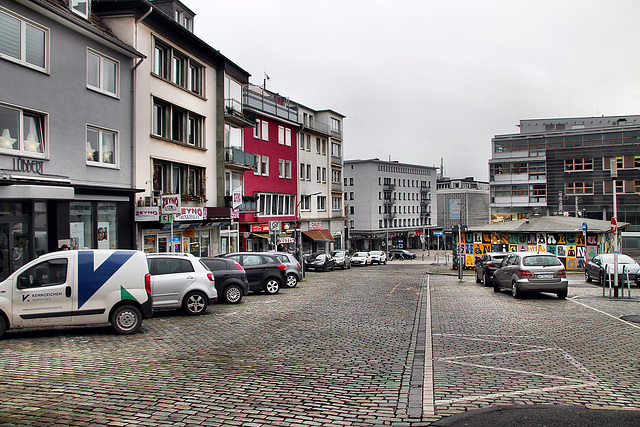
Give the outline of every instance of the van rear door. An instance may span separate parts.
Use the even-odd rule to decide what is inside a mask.
[[[14,277],[12,287],[12,300],[13,306],[12,325],[20,327],[44,325],[67,324],[71,321],[73,288],[72,271],[73,264],[71,252],[62,251],[58,257],[47,259],[36,263]]]

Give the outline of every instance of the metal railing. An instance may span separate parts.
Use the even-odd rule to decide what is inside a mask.
[[[257,156],[254,154],[246,152],[238,148],[232,147],[225,147],[225,162],[250,166],[257,169]]]

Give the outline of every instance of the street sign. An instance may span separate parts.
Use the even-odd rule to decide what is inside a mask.
[[[616,234],[617,232],[617,221],[615,217],[612,217],[611,222],[611,232],[612,234]]]
[[[582,224],[582,230],[583,232],[587,232],[587,224],[588,223],[584,222]]]
[[[435,230],[433,232],[434,237],[435,236],[441,236],[443,235],[443,231]]]
[[[281,221],[269,221],[269,230],[272,232],[280,232],[281,230]]]

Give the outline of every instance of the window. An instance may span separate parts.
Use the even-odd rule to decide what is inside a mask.
[[[322,170],[322,183],[326,183],[326,172],[327,172],[326,168],[323,167]]]
[[[350,220],[349,224],[350,228],[350,229],[354,229],[355,227],[355,220]]]
[[[264,156],[261,156],[261,172],[262,176],[269,176],[269,158],[270,157],[262,155]]]
[[[153,66],[153,74],[163,78],[197,95],[202,95],[203,91],[203,66],[177,50],[162,42],[156,39],[154,43]]]
[[[106,130],[91,126],[87,126],[86,134],[87,142],[87,162],[92,163],[102,164],[115,166],[117,163],[116,159],[118,154],[116,150],[117,146],[117,132]]]
[[[204,177],[205,169],[198,167],[185,164],[166,162],[154,160],[153,169],[153,189],[154,193],[158,194],[162,193],[167,194],[181,194],[183,199],[189,201],[194,200],[202,202],[205,194]]]
[[[326,155],[327,143],[325,139],[323,139],[322,142],[321,149],[321,153],[322,155]]]
[[[593,170],[593,158],[581,158],[577,159],[565,159],[565,172],[578,171]]]
[[[0,9],[0,57],[6,59],[43,71],[47,71],[48,65],[48,31],[34,23],[4,11]]]
[[[342,198],[340,197],[332,197],[332,210],[341,210],[342,200]]]
[[[354,200],[354,195],[355,193],[353,192],[349,192],[349,198],[350,200]]]
[[[294,215],[294,209],[293,202],[295,196],[287,194],[259,194],[259,203],[258,210],[261,215],[273,216]]]
[[[310,135],[307,134],[306,137],[306,151],[309,152],[311,151],[311,139]]]
[[[305,176],[306,168],[304,163],[301,163],[300,166],[300,180],[303,181],[305,180]]]
[[[316,179],[318,183],[321,182],[321,168],[322,167],[318,166],[317,167]]]
[[[569,182],[565,184],[565,191],[567,195],[577,195],[590,194],[594,194],[594,187],[593,182]]]
[[[260,139],[261,121],[258,119],[256,119],[256,122],[254,126],[254,130],[253,135],[255,139]]]
[[[202,147],[202,139],[203,118],[195,113],[180,108],[156,98],[154,98],[153,109],[152,134],[156,136],[191,145],[197,147]]]
[[[331,118],[331,130],[334,132],[336,132],[340,133],[340,122],[339,120],[335,118]]]
[[[0,105],[0,150],[12,150],[17,153],[24,154],[45,154],[45,133],[46,115],[22,109],[7,107]]]
[[[282,126],[278,126],[278,144],[283,145],[285,144],[285,136],[284,127]]]
[[[254,171],[254,175],[261,175],[261,168],[262,164],[261,157],[260,155],[256,155],[256,159],[257,165],[256,169]]]
[[[285,178],[285,160],[283,159],[279,159],[279,178]]]
[[[319,154],[321,153],[321,142],[320,138],[316,138],[316,153]]]
[[[341,183],[341,172],[340,170],[332,169],[332,183],[339,184]]]
[[[90,0],[71,0],[70,2],[71,10],[75,13],[81,16],[86,19],[88,19],[90,11],[89,8],[90,4]]]
[[[310,206],[311,196],[301,196],[300,203],[300,210],[307,211],[311,210],[310,209]]]
[[[290,160],[286,160],[285,163],[285,176],[287,179],[291,179],[292,175],[292,163]]]
[[[331,155],[335,157],[341,157],[341,146],[342,145],[331,142]]]
[[[117,62],[106,57],[94,51],[88,50],[87,53],[87,86],[90,88],[100,92],[115,96],[118,96],[118,74],[119,66]]]
[[[353,215],[354,213],[355,215],[355,207],[353,205],[349,205],[349,214]]]
[[[320,211],[325,211],[326,209],[326,196],[317,196],[317,209]]]
[[[312,177],[311,176],[311,165],[309,164],[306,165],[307,171],[307,181],[311,181]]]
[[[304,139],[305,135],[304,134],[300,134],[299,137],[299,146],[300,150],[304,150],[305,148]]]
[[[261,123],[261,139],[265,141],[268,141],[269,137],[269,131],[268,122],[264,120],[262,120]]]
[[[68,263],[68,259],[52,259],[54,260],[45,261],[37,264],[20,274],[19,279],[27,279],[17,281],[19,289],[23,289],[38,288],[64,284],[67,280]]]
[[[287,128],[285,130],[285,145],[290,147],[292,144],[292,136],[291,129]]]

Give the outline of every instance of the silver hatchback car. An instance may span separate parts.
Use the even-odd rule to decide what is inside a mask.
[[[285,272],[287,277],[285,287],[290,288],[296,287],[301,279],[302,281],[302,271],[301,266],[297,259],[292,254],[284,252],[274,252],[274,255],[284,264],[286,268]]]
[[[510,289],[514,298],[520,298],[524,292],[548,292],[557,294],[558,298],[563,299],[567,297],[568,291],[568,281],[564,264],[553,254],[544,252],[515,252],[509,254],[502,262],[499,269],[495,271],[493,279],[494,291],[499,292],[503,289]]]

